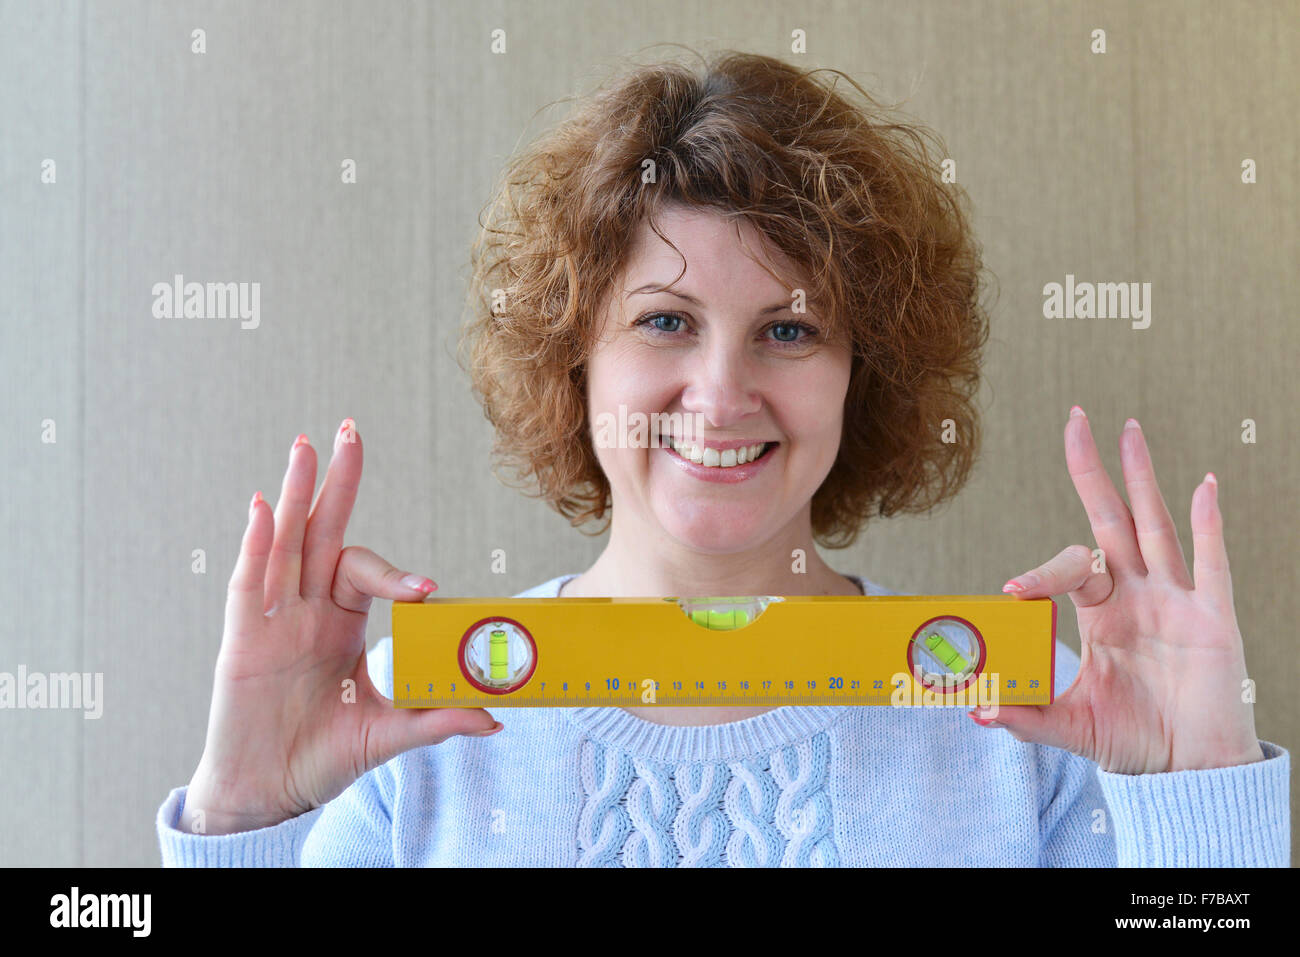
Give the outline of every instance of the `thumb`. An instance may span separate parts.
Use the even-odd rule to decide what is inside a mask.
[[[1070,750],[1067,714],[1059,700],[1049,705],[994,705],[989,708],[977,708],[967,712],[972,720],[983,727],[1005,729],[1020,742],[1042,744]]]
[[[469,708],[405,709],[389,706],[373,718],[368,731],[367,759],[369,767],[384,763],[399,755],[414,748],[440,744],[454,735],[488,736],[504,728],[483,708]]]

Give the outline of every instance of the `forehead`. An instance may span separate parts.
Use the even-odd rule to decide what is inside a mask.
[[[653,231],[648,221],[642,221],[635,232],[624,267],[624,284],[630,289],[652,282],[667,284],[683,273],[674,288],[704,289],[739,298],[771,298],[773,293],[788,295],[788,283],[797,284],[803,271],[771,243],[744,217],[725,215],[716,211],[670,204],[658,213],[655,220],[659,230],[677,249],[670,246]],[[773,277],[762,263],[777,273],[781,280]]]

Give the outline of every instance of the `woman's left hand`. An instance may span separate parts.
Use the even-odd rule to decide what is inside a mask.
[[[990,727],[1005,727],[1017,740],[1055,746],[1086,757],[1108,771],[1133,774],[1224,767],[1265,760],[1255,732],[1253,705],[1243,692],[1247,678],[1242,637],[1236,621],[1215,478],[1210,473],[1193,494],[1191,506],[1194,582],[1189,575],[1175,526],[1158,487],[1144,436],[1136,421],[1130,419],[1120,438],[1121,461],[1132,513],[1120,497],[1102,463],[1086,417],[1076,405],[1065,428],[1066,462],[1102,555],[1080,545],[1071,546],[1032,572],[1018,576],[1003,588],[1024,599],[1068,594],[1076,607],[1081,641],[1080,669],[1073,684],[1049,706],[999,706]]]

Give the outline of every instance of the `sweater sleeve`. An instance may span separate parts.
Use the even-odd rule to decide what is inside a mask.
[[[1289,752],[1274,743],[1259,741],[1265,760],[1232,767],[1132,775],[1097,770],[1101,791],[1112,812],[1120,866],[1151,867],[1288,867],[1290,855]]]
[[[163,867],[291,867],[300,865],[303,846],[308,834],[325,809],[321,807],[273,826],[252,831],[220,835],[193,834],[177,828],[183,810],[187,785],[172,790],[157,812],[156,823]]]
[[[1047,800],[1040,814],[1042,866],[1197,867],[1287,867],[1290,859],[1289,752],[1270,742],[1260,741],[1265,760],[1232,767],[1130,775],[1104,771],[1090,760],[1059,749],[1040,746],[1040,772],[1045,772]],[[1057,688],[1065,689],[1077,674],[1078,658],[1067,646],[1058,643]]]
[[[270,827],[224,835],[194,834],[178,829],[188,786],[174,788],[157,811],[156,824],[163,866],[260,867],[331,866],[392,866],[393,856],[391,808],[395,790],[393,774],[389,765],[382,765],[359,777],[340,795],[323,806]],[[391,659],[386,639],[366,656],[372,680],[383,693],[390,694],[391,673],[385,674]]]
[[[268,828],[223,835],[190,834],[175,827],[184,806],[186,786],[175,788],[158,812],[157,823],[163,866],[256,867],[393,867],[392,823],[386,794],[391,796],[391,775],[385,765],[362,776],[335,799],[318,808]]]

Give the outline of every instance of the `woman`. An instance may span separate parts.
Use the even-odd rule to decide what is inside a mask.
[[[1131,515],[1103,468],[1086,418],[1076,406],[1065,427],[1066,461],[1105,561],[1077,544],[1005,586],[1023,599],[1068,593],[1078,612],[1083,661],[1059,645],[1054,704],[1001,708],[995,721],[949,709],[867,707],[510,709],[505,730],[482,709],[393,710],[389,639],[365,656],[365,619],[372,597],[417,601],[436,586],[342,540],[362,470],[362,446],[351,419],[344,422],[315,507],[316,454],[303,435],[295,444],[275,513],[256,495],[231,585],[205,751],[189,785],[171,793],[157,817],[165,864],[849,865],[864,864],[1062,865],[1287,864],[1289,753],[1256,738],[1212,475],[1193,495],[1194,579],[1189,573],[1136,423],[1120,437]],[[928,510],[961,488],[979,447],[973,397],[988,320],[978,302],[980,262],[957,192],[938,183],[921,133],[770,57],[730,54],[695,75],[675,63],[641,69],[590,99],[571,119],[511,162],[475,251],[475,288],[483,298],[466,335],[474,387],[497,434],[498,451],[576,526],[612,514],[609,543],[592,567],[525,591],[522,596],[888,593],[872,581],[831,570],[814,546],[850,544],[870,513]],[[698,423],[698,430],[649,443],[597,437],[592,423],[620,410]]]

